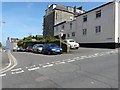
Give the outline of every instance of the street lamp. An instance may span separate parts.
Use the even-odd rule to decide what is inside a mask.
[[[61,42],[63,34],[63,31],[65,30],[60,30],[59,36],[60,40],[60,48],[61,46]]]

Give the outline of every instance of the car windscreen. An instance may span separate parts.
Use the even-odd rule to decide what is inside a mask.
[[[60,47],[58,45],[54,44],[50,44],[51,47]]]
[[[40,46],[36,46],[39,47],[43,47],[43,45],[38,45]]]
[[[74,40],[70,40],[69,42],[76,42]]]

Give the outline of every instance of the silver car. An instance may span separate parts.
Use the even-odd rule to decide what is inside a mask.
[[[33,52],[36,53],[41,53],[42,52],[43,44],[35,44],[33,47]]]

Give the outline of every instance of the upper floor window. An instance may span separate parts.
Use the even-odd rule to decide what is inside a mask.
[[[64,24],[63,24],[61,29],[64,30]]]
[[[83,22],[86,22],[87,20],[87,15],[83,16]]]
[[[75,32],[72,32],[72,36],[75,37]]]
[[[98,33],[102,32],[101,31],[101,26],[96,26],[95,28],[95,32]]]
[[[70,29],[72,29],[72,23],[70,23]]]
[[[70,37],[70,34],[67,34],[67,37]]]
[[[86,35],[87,33],[87,29],[83,29],[83,35]]]
[[[101,10],[97,11],[96,12],[96,18],[101,17]]]

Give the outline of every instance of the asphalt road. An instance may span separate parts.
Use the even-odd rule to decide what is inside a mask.
[[[97,49],[85,48],[81,48],[78,50],[71,50],[73,51],[69,54],[55,55],[46,55],[38,54],[23,52],[18,52],[12,53],[15,58],[17,59],[18,63],[18,65],[13,69],[9,71],[2,75],[2,84],[3,88],[117,88],[118,86],[118,54],[117,49]]]

